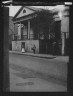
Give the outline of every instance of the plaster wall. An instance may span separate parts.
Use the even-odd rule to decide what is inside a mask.
[[[15,51],[21,51],[21,41],[12,41],[12,50]]]
[[[33,47],[35,43],[36,49],[35,53],[39,53],[39,40],[24,40],[22,41],[12,41],[12,50],[17,51],[21,51],[21,45],[23,41],[25,44],[25,52],[28,52],[33,53],[32,47]]]

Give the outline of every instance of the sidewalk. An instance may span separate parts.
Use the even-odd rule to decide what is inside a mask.
[[[25,53],[20,52],[16,51],[8,51],[11,53],[17,54],[30,56],[42,58],[49,59],[54,59],[60,61],[69,62],[69,56],[55,56],[47,54],[37,54],[25,52]]]
[[[25,52],[25,53],[20,52],[16,51],[8,51],[11,53],[20,54],[21,55],[25,55],[37,57],[42,58],[51,59],[56,58],[56,56],[44,54],[37,54]]]

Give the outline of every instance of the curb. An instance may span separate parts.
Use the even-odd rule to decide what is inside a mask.
[[[46,57],[42,56],[44,57],[40,56],[33,55],[21,53],[9,52],[9,53],[21,55],[25,55],[35,57],[48,59],[52,59],[56,58],[56,56],[50,57]]]

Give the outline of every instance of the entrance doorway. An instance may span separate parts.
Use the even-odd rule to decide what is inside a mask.
[[[25,50],[25,42],[23,42],[22,41],[21,48],[24,48]]]

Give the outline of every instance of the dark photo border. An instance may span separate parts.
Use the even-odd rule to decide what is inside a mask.
[[[9,52],[8,41],[9,43],[8,38],[8,33],[7,33],[9,25],[8,16],[9,8],[5,6],[7,6],[11,4],[14,6],[23,5],[26,5],[29,6],[27,5],[31,6],[29,5],[34,6],[32,5],[39,6],[37,5],[41,6],[45,6],[43,5],[48,6],[52,6],[50,5],[55,6],[57,4],[65,4],[62,2],[53,2],[55,3],[51,2],[52,3],[48,2],[44,3],[46,2],[39,2],[33,3],[35,2],[31,3],[33,2],[26,2],[25,0],[24,4],[23,3],[23,1],[19,2],[20,1],[15,0],[16,2],[13,1],[13,3],[3,4],[2,2],[0,13],[2,14],[0,15],[1,21],[0,26],[1,30],[0,31],[1,31],[0,36],[0,45],[1,43],[0,52],[1,52],[0,54],[1,60],[0,58],[1,62],[0,66],[1,70],[0,68],[1,78],[0,76],[1,83],[0,87],[1,87],[0,89],[2,93],[7,92],[8,92],[12,93],[13,92],[10,92],[9,87],[9,54],[8,50]],[[69,32],[70,30],[69,34],[70,32],[69,39],[69,43],[70,41],[69,46],[70,46],[69,51],[69,56],[68,71],[68,80],[67,82],[68,86],[68,90],[67,92],[51,92],[53,93],[49,92],[46,92],[46,94],[42,92],[23,92],[21,93],[25,93],[24,94],[26,96],[27,94],[33,96],[37,95],[37,96],[41,95],[39,96],[45,95],[43,96],[48,95],[53,95],[55,93],[55,95],[59,93],[61,94],[61,96],[64,94],[71,96],[73,94],[69,93],[72,92],[72,88],[73,86],[72,82],[73,82],[72,78],[73,76],[73,71],[72,73],[73,69],[72,64],[73,64],[72,62],[73,58],[72,60],[73,46],[72,48],[73,42],[72,38],[73,29],[72,31],[73,27],[73,23],[72,25],[73,21],[72,19],[73,17],[73,11],[72,13],[73,9],[71,4],[70,6],[70,17]],[[19,92],[17,92],[18,95],[20,95],[18,94],[22,92]],[[3,94],[2,96],[4,96]],[[14,91],[13,93],[14,94]]]

